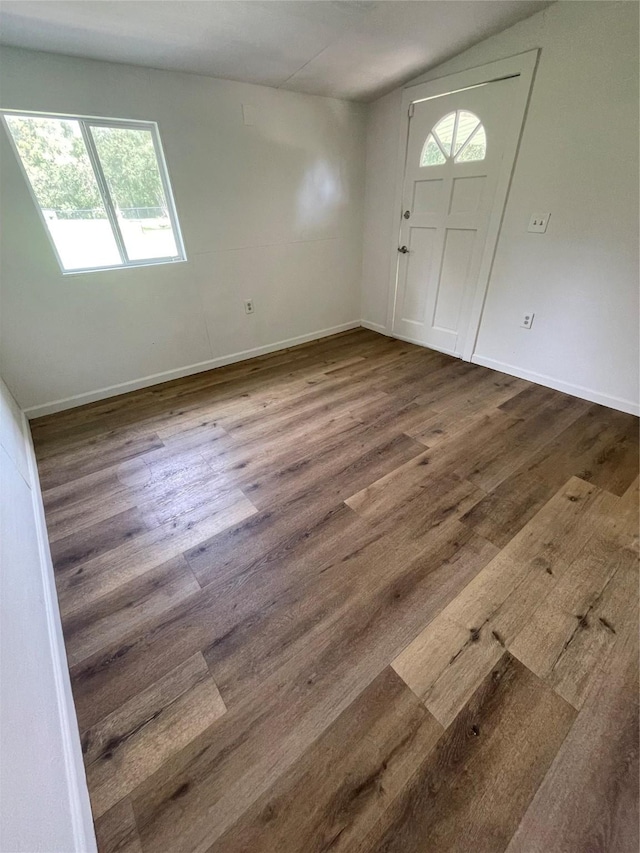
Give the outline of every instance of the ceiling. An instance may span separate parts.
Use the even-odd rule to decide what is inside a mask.
[[[81,0],[45,0],[2,0],[0,7],[0,43],[82,57],[195,73],[315,94],[369,102],[485,38],[550,5],[532,0],[293,0]]]

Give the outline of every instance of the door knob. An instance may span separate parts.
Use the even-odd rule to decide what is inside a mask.
[[[398,248],[398,252],[405,254],[409,252],[408,246],[404,245]]]

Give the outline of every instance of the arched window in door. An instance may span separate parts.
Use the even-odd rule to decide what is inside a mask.
[[[428,135],[422,150],[420,161],[421,167],[445,164],[449,160],[453,159],[455,163],[478,161],[485,159],[487,142],[485,130],[480,120],[474,113],[464,110],[457,110],[446,115],[439,120]]]

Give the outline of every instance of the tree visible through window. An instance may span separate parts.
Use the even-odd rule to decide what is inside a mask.
[[[66,117],[45,117],[8,113],[4,117],[64,271],[72,271],[182,260],[184,256],[167,176],[164,167],[156,126],[152,123],[103,121]]]
[[[448,114],[439,121],[428,135],[421,153],[420,167],[441,165],[452,159],[457,163],[483,160],[486,155],[486,135],[484,127],[477,116],[469,111],[459,110]]]

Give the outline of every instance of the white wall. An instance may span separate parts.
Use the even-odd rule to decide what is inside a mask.
[[[634,2],[562,2],[485,41],[415,81],[411,85],[540,47],[541,55],[487,295],[474,361],[627,411],[638,411],[638,4]],[[394,194],[402,91],[398,90],[371,105],[368,122],[362,317],[374,328],[386,327],[391,265],[397,261],[390,248],[395,225]],[[546,235],[526,233],[530,213],[551,211],[550,223]],[[531,310],[536,316],[531,331],[520,329],[520,317]]]
[[[3,220],[1,252],[3,373],[23,408],[45,407],[31,414],[44,413],[48,402],[86,394],[78,403],[101,395],[89,393],[122,383],[147,384],[144,377],[188,368],[249,350],[271,348],[280,343],[359,323],[365,106],[346,102],[196,76],[4,48],[0,50],[1,107],[158,121],[188,257],[188,263],[62,276],[4,132],[0,133],[0,188]],[[255,107],[255,126],[244,126],[242,104]],[[247,317],[241,301],[246,297],[254,297],[256,313]]]
[[[0,379],[0,849],[4,853],[89,853],[96,849],[78,733],[61,630],[38,482],[26,420]]]

